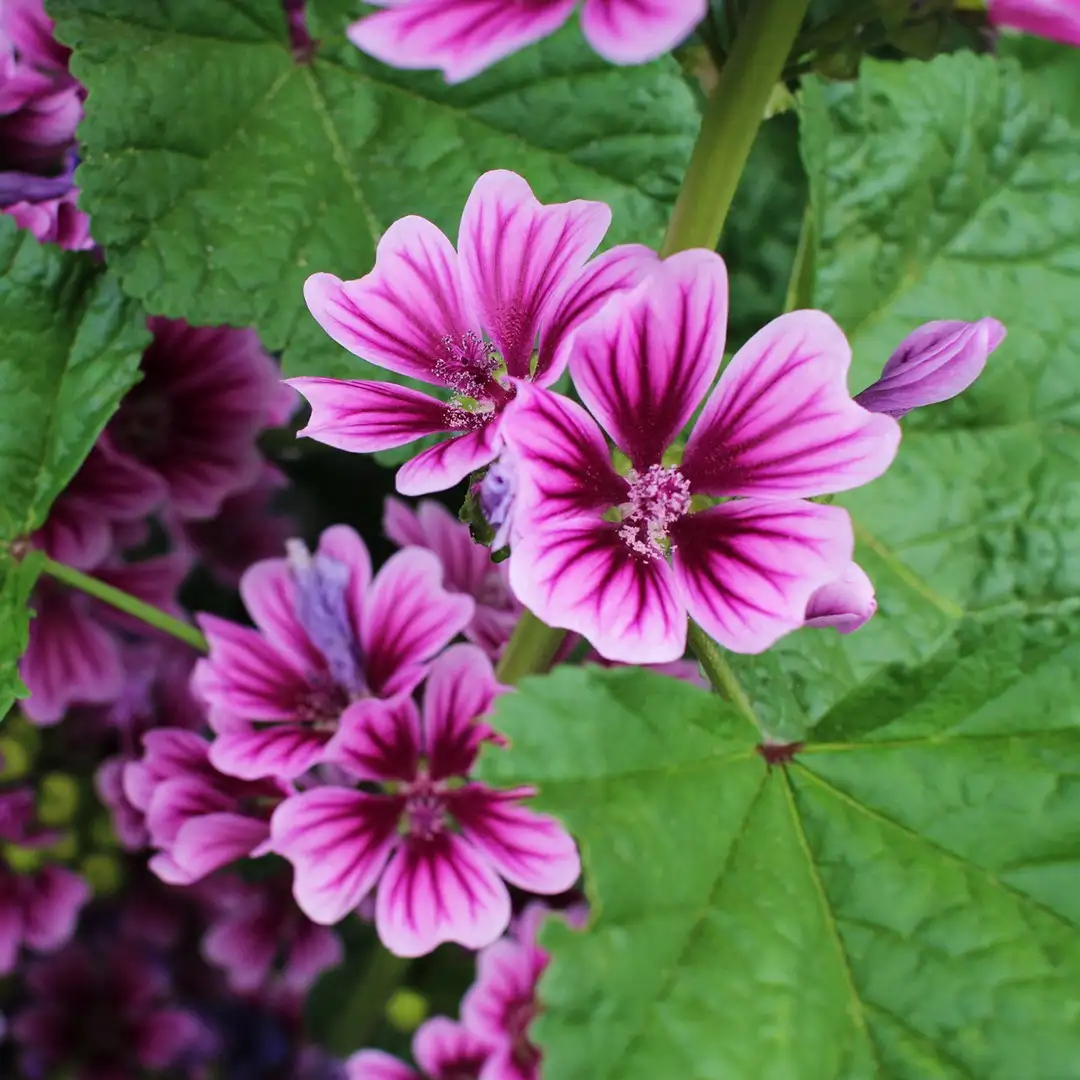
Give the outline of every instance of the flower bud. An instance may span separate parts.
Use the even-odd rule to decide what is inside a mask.
[[[807,605],[804,626],[832,627],[842,634],[847,634],[859,629],[873,616],[877,607],[874,586],[864,571],[853,561],[841,577],[818,589],[813,593]]]
[[[957,395],[969,387],[982,372],[988,356],[1004,339],[1007,330],[994,318],[984,318],[972,323],[951,320],[927,322],[907,336],[885,364],[880,379],[855,397],[855,401],[866,409],[898,418],[914,408],[941,402]]]

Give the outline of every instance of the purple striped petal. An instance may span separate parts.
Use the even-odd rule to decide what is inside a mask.
[[[506,881],[529,892],[550,895],[569,890],[581,875],[581,865],[575,843],[566,830],[555,818],[532,811],[520,804],[522,799],[535,793],[530,789],[495,791],[478,784],[471,783],[448,794],[447,805],[460,826],[463,834]]]
[[[229,730],[219,733],[209,748],[210,761],[216,769],[227,775],[249,780],[273,777],[291,779],[301,776],[315,765],[327,760],[327,746],[331,738],[331,732],[317,730],[311,726],[298,723],[284,723],[257,728]]]
[[[581,17],[583,34],[596,52],[612,63],[623,65],[639,64],[657,58],[681,43],[706,16],[708,0],[586,0]]]
[[[1013,29],[1066,44],[1080,47],[1080,9],[1075,0],[989,0],[989,18],[994,25]]]
[[[288,655],[297,669],[311,671],[323,668],[323,659],[310,641],[297,617],[295,586],[285,559],[268,559],[253,564],[241,575],[240,594],[249,615],[266,640],[272,644],[275,651]]]
[[[852,633],[862,627],[875,614],[877,606],[875,591],[872,581],[857,563],[852,562],[840,577],[815,590],[807,605],[804,625],[812,627],[832,627],[842,634]]]
[[[453,487],[471,473],[492,461],[496,455],[502,427],[497,416],[492,415],[479,429],[455,436],[420,453],[400,468],[396,476],[396,488],[400,493],[411,496],[425,495]]]
[[[671,567],[661,559],[643,558],[633,554],[618,534],[618,524],[583,517],[558,522],[521,535],[510,561],[510,585],[523,604],[549,625],[582,633],[605,658],[642,665],[680,659],[686,646],[686,610],[677,595]]]
[[[390,952],[407,957],[424,955],[443,942],[453,941],[473,950],[484,947],[500,936],[508,926],[511,914],[510,897],[504,884],[480,853],[461,837],[444,831],[424,842],[410,837],[403,842],[387,866],[377,891],[375,920],[379,936]]]
[[[516,458],[517,490],[515,505],[516,530],[527,530],[537,525],[599,512],[626,501],[628,494],[627,482],[614,471],[608,446],[595,420],[578,404],[551,392],[523,385],[519,388],[518,401],[508,415],[503,434]]]
[[[153,792],[147,808],[146,822],[153,846],[167,848],[173,844],[182,826],[191,820],[201,816],[232,808],[236,801],[201,775],[182,775],[170,778],[158,783]]]
[[[272,849],[291,863],[295,870],[294,895],[299,908],[315,923],[333,925],[355,909],[374,886],[398,840],[396,829],[404,800],[333,787],[321,787],[286,799],[275,811],[271,821]]]
[[[377,781],[413,781],[419,771],[422,752],[420,713],[411,698],[402,695],[390,700],[366,699],[354,703],[343,713],[338,731],[327,750],[328,760],[346,767],[357,779]]]
[[[691,250],[670,257],[624,301],[607,307],[574,336],[570,370],[583,402],[639,471],[658,463],[711,386],[722,358],[727,316],[727,274],[722,258],[711,251]]]
[[[410,548],[398,552],[386,562],[375,579],[367,597],[362,630],[362,646],[369,686],[379,696],[389,696],[410,691],[425,676],[427,663],[467,626],[474,614],[475,604],[470,597],[448,592],[442,587],[442,568],[434,554],[424,549]]]
[[[335,341],[356,355],[380,367],[434,384],[442,381],[434,375],[445,337],[457,342],[475,328],[464,301],[458,270],[458,257],[449,240],[435,225],[423,218],[411,215],[393,223],[379,241],[374,269],[364,277],[346,282],[327,272],[310,276],[305,283],[304,294],[309,310],[322,327]]]
[[[542,327],[539,351],[534,378],[538,385],[549,386],[559,378],[565,369],[570,355],[571,337],[575,330],[594,315],[613,298],[631,290],[660,265],[655,251],[642,245],[620,245],[591,260],[565,293]]]
[[[842,508],[801,501],[773,502],[737,499],[681,519],[672,529],[674,568],[678,586],[690,615],[714,640],[735,653],[760,653],[782,636],[803,624],[808,602],[814,591],[842,574],[850,562],[854,543],[850,518]]]
[[[564,23],[574,8],[575,0],[547,0],[543,3],[523,3],[504,0],[389,0],[388,10],[374,14],[350,26],[347,32],[350,40],[361,50],[394,67],[410,69],[440,68],[449,83],[461,82],[474,76],[495,62],[552,33]]]
[[[176,865],[187,875],[189,882],[193,883],[236,861],[251,856],[269,835],[269,827],[266,821],[252,818],[237,813],[221,812],[205,815],[187,822],[181,828],[169,851]]]
[[[859,486],[881,475],[891,464],[899,444],[900,428],[892,418],[867,412],[853,401],[845,383],[852,353],[844,334],[830,317],[820,311],[798,311],[781,316],[759,331],[733,358],[710,397],[687,444],[681,469],[696,492],[716,496],[741,495],[785,499],[832,493]]]
[[[412,1045],[413,1057],[431,1080],[454,1080],[477,1077],[482,1065],[491,1052],[491,1043],[462,1024],[441,1016],[436,1016],[424,1022],[416,1031]]]
[[[424,750],[431,779],[435,781],[468,774],[473,765],[480,745],[491,732],[485,723],[477,722],[489,713],[497,695],[506,689],[496,681],[491,663],[481,650],[473,645],[458,644],[449,647],[433,663],[425,684],[423,703],[424,733]]]
[[[403,446],[425,436],[452,430],[446,404],[423,392],[390,383],[303,377],[288,380],[289,384],[302,394],[311,405],[311,416],[307,425],[298,432],[298,437],[307,437],[335,448],[355,453],[367,453]]]
[[[573,288],[577,276],[604,237],[611,220],[611,209],[603,203],[580,200],[544,206],[536,199],[525,179],[512,172],[497,169],[478,178],[463,212],[458,243],[463,284],[472,306],[479,312],[483,326],[503,357],[510,376],[523,379],[530,375],[532,357],[542,323],[548,314],[556,311],[566,293]]]
[[[352,1055],[346,1062],[346,1080],[422,1080],[420,1074],[390,1054],[377,1050],[362,1050]]]

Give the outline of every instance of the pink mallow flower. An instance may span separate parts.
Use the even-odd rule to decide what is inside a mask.
[[[23,1077],[65,1076],[75,1080],[127,1080],[176,1065],[199,1039],[203,1029],[196,1017],[174,1003],[165,967],[119,939],[96,949],[77,942],[55,956],[29,966],[25,981],[25,1000],[12,1017],[11,1036],[20,1049]]]
[[[958,395],[972,385],[984,369],[989,356],[1006,337],[1005,327],[995,319],[987,317],[971,323],[956,320],[934,321],[922,325],[904,339],[885,364],[880,379],[856,396],[856,403],[869,410],[900,418],[912,409],[942,402]]]
[[[478,1080],[493,1048],[487,1040],[447,1017],[437,1016],[428,1020],[417,1029],[412,1041],[412,1054],[419,1071],[383,1051],[363,1050],[351,1055],[346,1064],[346,1080]]]
[[[294,779],[326,759],[326,749],[338,728],[367,696],[390,696],[411,691],[424,677],[428,661],[470,623],[474,612],[473,600],[444,590],[439,561],[431,552],[412,547],[393,555],[373,579],[368,551],[361,538],[346,525],[326,529],[313,556],[299,540],[288,543],[288,558],[261,561],[245,571],[240,593],[257,628],[251,629],[208,614],[198,618],[209,644],[209,657],[195,665],[194,688],[208,705],[210,726],[218,733],[209,756],[217,769],[247,779],[271,776]]]
[[[569,889],[581,869],[574,841],[557,821],[519,805],[534,792],[528,787],[499,792],[467,779],[481,743],[493,733],[478,719],[486,714],[501,689],[484,654],[473,645],[453,645],[433,663],[425,688],[422,714],[408,696],[358,703],[331,747],[333,759],[365,785],[381,784],[379,792],[337,786],[322,787],[288,798],[273,815],[271,844],[295,867],[295,896],[300,907],[317,923],[335,924],[376,890],[374,923],[385,946],[401,956],[419,956],[448,940],[476,949],[496,939],[510,922],[511,904],[505,881],[534,893],[553,894]]]
[[[72,704],[107,704],[119,697],[125,687],[122,655],[124,631],[145,632],[145,627],[105,604],[43,576],[36,585],[29,604],[34,615],[30,623],[28,649],[19,662],[19,672],[30,693],[20,706],[32,722],[42,725],[57,724]],[[97,568],[92,575],[178,617],[184,616],[176,601],[176,593],[189,568],[186,557],[169,555],[137,562]]]
[[[144,756],[124,767],[123,786],[128,802],[144,814],[150,845],[159,850],[148,863],[155,874],[169,885],[188,885],[237,860],[267,853],[271,813],[291,789],[277,780],[245,781],[219,773],[209,761],[207,740],[198,733],[181,729],[157,729],[143,736]]]
[[[36,821],[34,792],[26,786],[0,792],[0,979],[16,969],[21,946],[39,952],[52,952],[66,943],[74,931],[80,911],[90,898],[90,890],[85,880],[75,873],[59,865],[39,865],[36,851],[56,841],[57,835],[39,827]],[[20,850],[30,853],[31,868],[25,869],[13,864],[13,858]]]
[[[203,519],[217,514],[226,496],[251,487],[261,473],[262,461],[255,442],[258,435],[282,410],[278,367],[262,347],[253,331],[221,327],[190,327],[185,321],[154,317],[147,322],[154,336],[141,361],[141,379],[125,396],[107,429],[115,447],[162,478],[172,509],[183,519]]]
[[[557,31],[579,4],[572,0],[376,0],[386,10],[359,20],[347,32],[354,45],[391,66],[402,68],[440,68],[449,82],[456,83],[470,78],[501,59]],[[680,43],[706,15],[708,0],[583,0],[581,16],[582,31],[591,46],[604,58],[616,64],[636,64],[656,58]]]
[[[470,596],[475,600],[475,615],[463,633],[494,660],[500,655],[520,616],[522,607],[509,589],[507,562],[493,563],[489,549],[475,542],[467,525],[460,521],[443,505],[433,500],[422,500],[414,510],[400,500],[390,497],[385,502],[383,525],[385,534],[398,546],[413,545],[431,550],[443,565],[445,586],[449,591]]]
[[[678,660],[686,649],[687,613],[724,647],[738,652],[757,653],[802,624],[811,595],[848,569],[854,544],[850,519],[842,508],[806,501],[807,497],[853,488],[881,474],[893,460],[900,437],[897,421],[856,406],[845,385],[851,350],[840,329],[822,312],[798,311],[776,319],[751,339],[733,358],[710,394],[723,353],[728,285],[723,260],[714,253],[696,249],[672,256],[623,302],[608,307],[576,334],[571,369],[578,392],[600,424],[579,405],[547,391],[524,387],[505,436],[520,461],[509,579],[518,598],[548,624],[580,632],[607,658],[636,664]],[[678,465],[664,456],[707,394],[707,399]],[[625,476],[616,471],[601,424],[631,463]]]
[[[538,932],[544,920],[554,914],[538,903],[529,906],[518,920],[513,933],[483,949],[477,957],[477,979],[462,999],[461,1016],[464,1026],[493,1047],[477,1080],[540,1080],[541,1053],[529,1037],[529,1027],[540,1011],[536,990],[538,981],[549,963],[549,954],[537,945]],[[580,913],[567,911],[562,917],[575,926],[582,924]]]
[[[1013,29],[1073,46],[1080,46],[1080,2],[1076,0],[989,0],[989,17],[991,22],[998,27]]]
[[[363,278],[347,282],[325,272],[311,276],[305,286],[305,299],[316,320],[337,343],[371,363],[450,391],[450,403],[395,383],[306,378],[288,380],[312,405],[311,420],[300,434],[351,452],[370,452],[401,446],[427,435],[448,433],[454,436],[422,452],[398,470],[396,487],[402,494],[418,495],[449,488],[495,458],[499,448],[502,415],[522,385],[551,385],[566,367],[569,336],[611,297],[635,284],[656,262],[655,254],[640,246],[617,247],[589,262],[610,224],[611,210],[603,203],[582,201],[543,206],[520,175],[496,170],[478,178],[463,212],[457,248],[428,220],[411,215],[392,224],[379,243],[375,268]]]

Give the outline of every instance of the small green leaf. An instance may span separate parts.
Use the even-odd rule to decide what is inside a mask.
[[[81,464],[125,391],[135,382],[141,354],[150,337],[140,307],[123,296],[114,277],[89,253],[68,253],[38,244],[31,234],[16,228],[11,218],[0,216],[0,394],[4,402],[3,423],[0,427],[0,545],[27,534],[42,524],[52,503]]]
[[[561,1080],[763,1080],[1074,1080],[1080,1073],[1080,860],[1075,838],[1080,811],[1080,729],[1074,704],[1080,685],[1080,636],[1040,623],[967,625],[923,666],[887,668],[821,718],[816,737],[786,765],[769,767],[754,748],[760,739],[754,717],[694,687],[639,670],[561,669],[500,699],[494,726],[510,738],[510,749],[486,752],[482,773],[495,784],[539,786],[539,806],[562,817],[581,842],[592,906],[591,928],[584,935],[553,924],[543,938],[554,959],[540,986],[544,1012],[533,1030],[545,1053],[544,1072]]]

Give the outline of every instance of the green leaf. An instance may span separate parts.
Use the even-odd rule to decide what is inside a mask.
[[[81,464],[125,391],[136,381],[140,356],[150,337],[139,305],[123,296],[114,277],[89,253],[68,253],[38,244],[31,234],[16,228],[11,218],[0,216],[0,394],[5,404],[0,428],[0,545],[25,535],[42,525],[51,504]]]
[[[302,281],[317,269],[357,278],[371,267],[379,233],[403,214],[422,213],[455,237],[462,208],[476,176],[490,168],[509,168],[524,174],[542,200],[598,198],[612,205],[615,221],[609,240],[658,240],[699,123],[694,100],[672,60],[634,68],[614,68],[591,52],[575,26],[458,87],[446,87],[440,75],[396,72],[368,59],[344,39],[344,28],[355,15],[353,0],[318,3],[312,14],[321,45],[314,63],[298,66],[289,54],[280,0],[188,0],[147,5],[144,0],[51,0],[60,38],[74,46],[73,72],[88,86],[87,114],[79,133],[86,155],[77,177],[96,232],[128,291],[153,311],[202,323],[254,324],[268,348],[289,348],[285,365],[291,373],[362,376],[364,370],[315,326],[302,302]]]
[[[542,939],[555,958],[540,986],[544,1012],[533,1030],[545,1052],[544,1073],[562,1080],[764,1080],[1074,1080],[1080,1076],[1080,859],[1075,839],[1080,813],[1080,728],[1074,703],[1080,688],[1080,636],[1051,623],[1009,621],[967,625],[921,667],[888,667],[825,714],[812,741],[788,765],[769,768],[755,750],[759,737],[753,717],[697,688],[639,670],[561,669],[500,699],[494,726],[509,736],[511,748],[486,753],[482,772],[493,783],[539,785],[538,805],[565,820],[582,845],[593,919],[587,935],[551,924]]]
[[[930,319],[998,317],[1009,334],[974,388],[950,402],[907,415],[899,459],[881,480],[839,498],[855,517],[859,560],[877,584],[880,613],[863,631],[845,638],[832,631],[801,631],[764,656],[733,661],[768,730],[796,738],[840,696],[889,662],[925,658],[965,616],[983,619],[1037,612],[1067,618],[1080,627],[1080,383],[1076,375],[1080,352],[1075,312],[1080,269],[1080,130],[1046,96],[1040,75],[1025,76],[1017,64],[957,53],[926,64],[865,62],[858,84],[808,84],[802,101],[802,147],[810,182],[817,244],[814,305],[837,317],[854,344],[853,391],[873,382],[890,353],[911,330]]]
[[[41,553],[32,551],[22,561],[15,561],[5,552],[0,552],[0,722],[4,718],[14,701],[27,695],[27,690],[18,673],[18,660],[26,650],[28,642],[30,612],[28,606],[30,594],[40,572]]]

